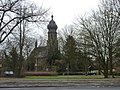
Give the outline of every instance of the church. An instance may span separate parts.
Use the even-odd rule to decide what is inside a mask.
[[[41,46],[37,47],[37,40],[35,43],[35,47],[28,58],[27,65],[27,70],[30,71],[44,71],[48,69],[50,67],[54,65],[55,61],[56,60],[57,60],[59,56],[58,55],[58,47],[57,32],[57,26],[54,20],[53,19],[53,14],[51,17],[51,20],[47,26],[48,31],[48,35],[47,46]]]

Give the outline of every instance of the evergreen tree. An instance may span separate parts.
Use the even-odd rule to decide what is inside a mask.
[[[16,50],[17,49],[13,47],[11,51],[10,51],[8,56],[5,51],[5,57],[4,66],[6,71],[13,71],[14,72],[14,76],[17,76],[19,66],[18,68],[19,61],[19,57],[18,54]]]
[[[72,72],[77,70],[77,68],[76,64],[77,64],[76,60],[77,56],[76,58],[77,51],[76,53],[77,49],[76,46],[76,42],[74,38],[72,38],[74,37],[69,35],[66,40],[66,42],[64,46],[64,55],[67,65],[66,67],[70,69],[68,70]]]

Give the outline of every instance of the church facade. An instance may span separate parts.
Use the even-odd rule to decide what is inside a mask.
[[[58,57],[58,47],[57,32],[57,26],[54,20],[53,19],[53,14],[51,17],[51,20],[47,26],[48,31],[48,35],[47,46],[43,46],[37,47],[37,42],[35,43],[35,47],[28,58],[28,62],[27,60],[28,63],[27,68],[28,71],[44,71],[53,65],[54,65],[55,61]]]

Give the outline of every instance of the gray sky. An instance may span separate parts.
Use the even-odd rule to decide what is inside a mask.
[[[57,25],[58,25],[58,29],[60,29],[64,27],[66,25],[68,25],[72,23],[76,16],[77,17],[79,15],[84,15],[86,13],[91,11],[91,10],[96,8],[97,7],[100,0],[30,0],[34,2],[39,6],[39,5],[43,5],[43,7],[50,8],[50,13],[52,16],[52,14],[54,15],[54,19]],[[51,17],[50,15],[50,19]]]

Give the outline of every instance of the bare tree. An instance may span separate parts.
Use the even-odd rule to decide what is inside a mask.
[[[21,22],[22,24],[22,20],[23,22],[24,20],[28,22],[36,22],[40,21],[41,22],[45,22],[45,16],[47,15],[48,9],[46,9],[42,8],[42,6],[39,8],[38,8],[33,4],[27,3],[26,1],[28,0],[0,0],[0,43],[2,43],[11,33]]]
[[[74,37],[74,39],[76,39],[78,35],[76,30],[75,29],[74,25],[68,25],[70,26],[65,25],[63,29],[62,27],[62,30],[58,31],[58,40],[59,44],[58,42],[59,48],[61,51],[62,53],[63,47],[65,45],[66,39],[67,39],[69,35]]]
[[[18,61],[19,62],[18,65],[18,69],[16,73],[16,76],[20,76],[24,73],[20,73],[23,72],[24,65],[25,61],[24,58],[25,60],[24,54],[25,50],[25,46],[26,48],[30,48],[27,42],[25,41],[29,41],[25,39],[27,39],[27,28],[29,23],[37,23],[35,24],[39,23],[40,25],[45,22],[46,22],[46,18],[44,17],[46,17],[48,13],[48,9],[46,9],[42,8],[42,5],[39,9],[35,4],[31,4],[25,1],[28,1],[26,0],[0,0],[0,6],[1,4],[0,11],[1,16],[0,29],[0,43],[1,43],[11,34],[13,35],[12,37],[11,35],[12,39],[13,37],[14,36],[14,41],[16,42],[16,45],[13,45],[13,47],[17,47],[18,49],[19,56]],[[28,49],[26,50],[28,51]],[[26,53],[28,54],[28,52]]]
[[[111,73],[114,78],[113,74],[112,69],[113,71],[113,61],[114,53],[116,53],[115,48],[115,44],[120,37],[119,35],[120,31],[120,14],[119,7],[120,9],[120,4],[119,0],[102,0],[102,1],[99,7],[98,11],[93,11],[93,14],[91,16],[87,17],[83,18],[85,17],[80,18],[78,21],[79,24],[78,24],[81,28],[81,30],[85,30],[89,36],[91,40],[92,47],[91,51],[92,55],[93,55],[98,58],[98,62],[100,65],[101,69],[103,69],[104,70],[103,75],[106,77],[104,78],[108,78],[108,71],[110,68],[110,75]]]

